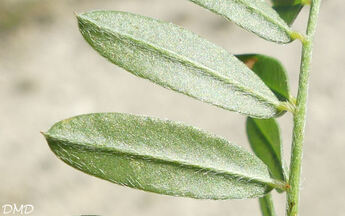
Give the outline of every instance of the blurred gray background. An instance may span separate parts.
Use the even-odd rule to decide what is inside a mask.
[[[279,45],[265,41],[186,0],[61,0],[57,1],[41,0],[0,0],[0,206],[7,203],[32,204],[35,208],[33,215],[75,215],[86,214],[142,216],[151,215],[216,216],[229,215],[240,216],[259,215],[257,200],[203,201],[152,194],[118,186],[105,181],[88,176],[66,165],[55,157],[39,132],[46,130],[54,123],[65,118],[84,113],[113,111],[143,114],[185,122],[216,133],[249,150],[248,142],[245,135],[244,116],[226,111],[162,88],[147,81],[136,77],[113,65],[101,57],[87,45],[78,31],[74,13],[94,9],[108,9],[128,11],[169,21],[185,27],[234,53],[256,52],[274,56],[280,59],[287,68],[291,84],[292,94],[296,94],[297,81],[300,57],[300,43],[296,42],[286,45]],[[345,214],[345,158],[345,141],[344,137],[345,127],[344,107],[345,75],[344,40],[345,26],[344,1],[324,0],[322,5],[317,35],[316,34],[310,93],[302,183],[301,206],[301,215],[323,216],[327,215],[340,216]],[[291,138],[291,115],[287,114],[278,119],[281,125],[284,141],[285,158],[289,160],[288,155]],[[284,215],[285,196],[274,193],[278,215]],[[308,8],[305,8],[294,25],[295,29],[301,30],[305,28]]]

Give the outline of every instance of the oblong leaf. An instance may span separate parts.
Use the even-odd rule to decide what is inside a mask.
[[[273,9],[277,11],[277,12],[284,21],[290,26],[291,26],[297,17],[299,13],[303,7],[303,3],[302,0],[272,0],[273,5]]]
[[[114,183],[142,190],[168,195],[189,197],[201,199],[233,199],[257,197],[265,194],[278,184],[271,178],[266,165],[255,156],[221,138],[209,134],[193,127],[165,120],[119,113],[97,113],[78,116],[58,122],[44,134],[52,151],[62,160],[73,167],[87,173]]]
[[[243,54],[241,55],[236,55],[236,57],[246,64],[249,68],[257,74],[262,80],[275,94],[280,100],[285,101],[289,101],[290,97],[289,88],[289,84],[287,74],[285,69],[279,60],[265,55],[257,54]]]
[[[302,9],[303,7],[303,5],[302,5],[298,4],[300,5],[286,6],[274,6],[273,9],[277,11],[277,12],[284,21],[290,26],[292,25],[295,20]]]
[[[280,17],[275,10],[272,9],[265,1],[261,0],[193,0],[189,0],[222,16],[231,21],[237,24],[243,28],[250,31],[267,40],[279,43],[288,43],[292,41],[291,35],[292,31],[286,23]]]
[[[138,76],[152,81],[162,86],[223,108],[259,118],[268,118],[279,115],[282,106],[275,96],[260,79],[241,62],[236,58],[223,49],[194,34],[175,25],[145,17],[124,12],[108,11],[94,11],[78,15],[80,31],[89,44],[103,56],[115,64]]]
[[[252,148],[254,152],[268,167],[273,178],[280,180],[285,181],[285,177],[284,168],[281,156],[282,155],[281,151],[282,151],[281,145],[280,132],[279,127],[275,119],[259,119],[247,118],[246,127],[248,139]]]

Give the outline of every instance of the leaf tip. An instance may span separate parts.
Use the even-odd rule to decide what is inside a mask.
[[[40,131],[40,135],[41,133],[46,139],[48,135],[47,132]]]
[[[75,17],[76,15],[77,20],[79,23],[87,18],[87,13],[89,12],[84,12],[78,13],[74,11]]]

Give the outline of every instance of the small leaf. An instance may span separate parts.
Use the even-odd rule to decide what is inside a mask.
[[[276,216],[276,212],[275,212],[273,204],[272,196],[270,193],[260,198],[259,199],[260,208],[262,213],[262,216]]]
[[[284,21],[290,26],[291,26],[297,17],[299,13],[303,7],[301,0],[272,0],[273,4],[273,9],[277,11],[277,12]]]
[[[276,11],[271,8],[269,4],[264,1],[260,0],[217,0],[189,0],[224,17],[229,20],[267,40],[279,43],[288,43],[292,41],[291,34],[292,31],[286,23],[279,16]]]
[[[109,181],[118,184],[146,191],[175,196],[191,197],[201,199],[237,199],[257,197],[262,196],[272,189],[270,187],[281,187],[282,183],[271,179],[266,165],[254,155],[223,139],[209,134],[193,127],[170,121],[134,115],[117,113],[100,113],[77,116],[57,123],[44,135],[51,149],[59,158],[69,165],[86,173]]]
[[[285,180],[285,176],[281,154],[282,149],[281,148],[281,144],[280,133],[279,128],[277,122],[273,119],[259,119],[247,118],[246,126],[247,134],[250,144],[254,152],[268,167],[273,178],[284,181]]]
[[[295,5],[293,6],[275,6],[273,7],[284,21],[290,26],[291,26],[297,17],[303,7],[303,5]]]
[[[249,68],[255,72],[262,80],[275,94],[280,100],[285,101],[289,101],[290,96],[288,80],[286,71],[280,61],[274,58],[268,56],[257,54],[244,54],[240,55],[236,55],[236,57],[246,64]]]
[[[145,17],[124,12],[108,11],[94,11],[78,15],[80,31],[89,44],[103,56],[115,64],[138,76],[152,81],[166,88],[174,90],[192,97],[232,111],[239,112],[257,118],[268,118],[279,115],[284,108],[277,98],[257,76],[235,57],[223,49],[194,34],[175,25]]]

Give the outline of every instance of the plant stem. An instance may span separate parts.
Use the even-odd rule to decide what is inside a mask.
[[[301,165],[303,153],[304,132],[306,121],[306,112],[308,91],[309,81],[309,76],[312,54],[312,45],[316,28],[317,19],[318,17],[321,0],[312,0],[309,16],[307,31],[307,40],[303,41],[302,55],[299,79],[298,96],[297,94],[296,109],[294,115],[294,122],[293,137],[291,158],[290,167],[290,175],[289,182],[290,188],[287,193],[287,216],[297,216],[299,209],[300,178],[301,172]]]
[[[275,213],[273,202],[271,193],[267,194],[263,197],[259,198],[259,202],[261,211],[263,216],[276,216],[276,211]]]

